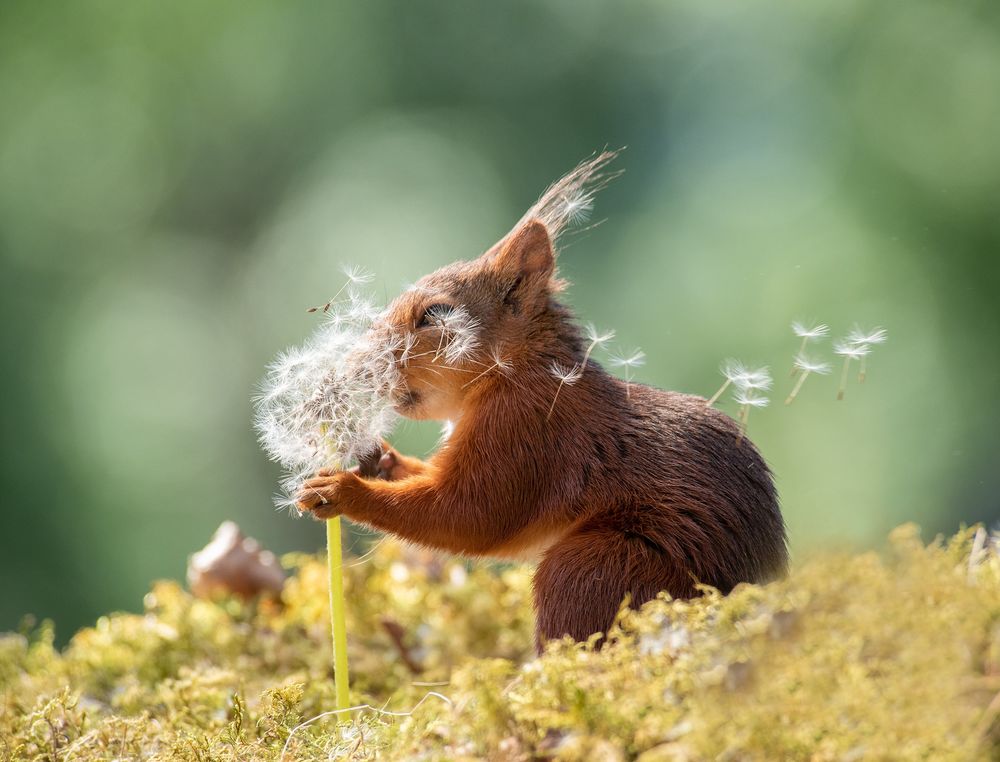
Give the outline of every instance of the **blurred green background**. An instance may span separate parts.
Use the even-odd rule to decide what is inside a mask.
[[[504,233],[545,186],[598,148],[629,146],[616,165],[627,172],[599,196],[595,217],[607,222],[571,239],[560,260],[576,310],[650,356],[638,379],[709,396],[718,386],[718,363],[727,356],[771,365],[778,383],[772,406],[751,416],[751,433],[776,471],[795,555],[826,545],[877,546],[891,526],[913,519],[931,533],[998,518],[1000,356],[1000,4],[976,2],[663,2],[357,3],[43,3],[6,1],[0,11],[0,234],[3,436],[0,530],[0,629],[14,628],[25,613],[56,618],[61,637],[107,610],[137,608],[152,578],[182,576],[187,554],[203,545],[220,521],[231,517],[275,551],[321,547],[321,525],[275,512],[270,501],[279,475],[255,444],[249,400],[269,358],[317,325],[304,308],[324,302],[341,284],[340,264],[355,262],[376,271],[380,297],[454,259],[476,256]],[[869,381],[835,402],[835,377],[810,379],[794,407],[781,406],[795,342],[787,325],[796,317],[819,319],[841,334],[855,322],[888,327],[891,341],[872,355]],[[403,451],[426,452],[437,429],[407,424],[396,438]]]

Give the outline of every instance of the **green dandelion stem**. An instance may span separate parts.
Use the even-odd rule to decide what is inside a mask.
[[[341,519],[339,516],[326,521],[331,629],[333,648],[333,659],[337,710],[342,710],[350,707],[349,682],[344,589],[343,584],[343,561]]]
[[[864,383],[866,378],[866,355],[863,355],[860,359],[859,375],[858,378],[859,383]]]

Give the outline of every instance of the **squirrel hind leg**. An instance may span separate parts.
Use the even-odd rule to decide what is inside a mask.
[[[610,629],[625,598],[629,597],[631,607],[636,608],[665,590],[678,599],[695,596],[695,583],[682,559],[674,559],[643,536],[605,516],[582,523],[549,549],[536,571],[533,584],[536,613],[536,648],[540,654],[546,641],[567,635],[580,642],[597,632],[605,633]]]

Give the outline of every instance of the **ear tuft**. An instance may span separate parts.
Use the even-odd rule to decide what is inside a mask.
[[[530,219],[500,243],[499,249],[492,257],[493,264],[499,270],[525,277],[540,276],[547,278],[554,272],[554,253],[551,239],[545,224],[537,219]]]

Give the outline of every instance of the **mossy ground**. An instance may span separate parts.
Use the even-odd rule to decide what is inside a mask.
[[[353,698],[358,702],[411,715],[393,716],[368,709],[300,724],[334,708],[323,562],[310,556],[287,559],[296,572],[288,582],[282,604],[198,601],[171,582],[158,583],[144,600],[145,614],[113,614],[76,634],[62,652],[54,649],[51,626],[0,638],[0,758],[38,760],[147,759],[166,760],[448,759],[835,760],[907,759],[961,760],[997,758],[1000,750],[995,720],[1000,710],[1000,562],[990,544],[973,554],[972,530],[925,547],[913,527],[901,527],[884,554],[822,555],[800,564],[788,579],[765,587],[743,586],[724,598],[710,592],[694,602],[659,600],[623,617],[612,641],[598,652],[584,645],[555,642],[541,659],[533,658],[529,568],[495,569],[418,556],[387,540],[347,572]]]

